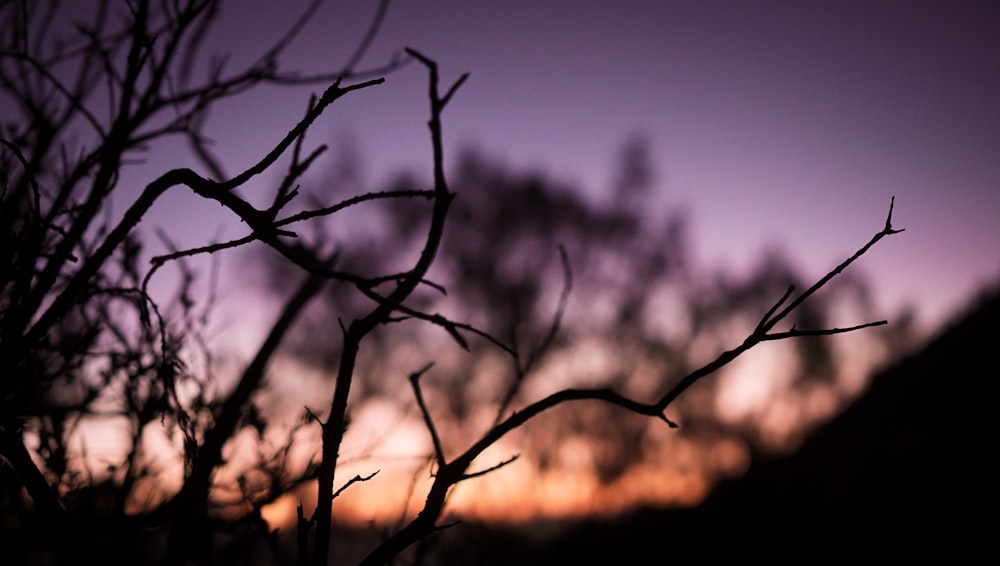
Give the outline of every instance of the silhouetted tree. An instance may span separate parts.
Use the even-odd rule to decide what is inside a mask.
[[[6,493],[15,512],[4,517],[27,535],[4,550],[14,559],[80,561],[86,543],[106,562],[210,563],[238,559],[248,541],[267,538],[260,508],[303,482],[316,480],[318,504],[309,517],[299,510],[298,562],[322,565],[329,561],[333,502],[339,493],[371,476],[343,480],[338,474],[352,388],[359,383],[368,346],[394,347],[384,332],[408,321],[419,323],[417,334],[446,337],[474,356],[499,356],[509,368],[498,392],[496,419],[469,437],[441,440],[439,406],[424,397],[423,375],[451,399],[448,411],[461,421],[472,405],[466,372],[435,374],[429,364],[411,368],[407,384],[433,444],[433,480],[419,513],[370,549],[362,564],[384,564],[438,530],[449,494],[458,483],[495,471],[514,459],[475,469],[484,451],[537,416],[571,401],[589,401],[675,425],[666,412],[688,388],[763,341],[832,335],[878,325],[885,321],[832,329],[807,299],[882,238],[895,232],[890,217],[867,245],[799,295],[788,277],[776,276],[777,285],[724,288],[753,319],[744,338],[713,358],[694,362],[680,346],[664,346],[664,370],[640,392],[624,381],[594,386],[560,382],[546,395],[524,388],[547,356],[558,348],[575,264],[610,262],[609,277],[579,280],[588,295],[632,279],[643,282],[611,298],[610,318],[596,321],[631,340],[644,339],[653,283],[686,276],[679,219],[660,232],[642,233],[635,216],[649,188],[641,144],[628,149],[615,206],[603,211],[545,187],[541,179],[491,181],[471,159],[459,173],[465,203],[445,175],[441,114],[467,75],[442,90],[436,62],[413,49],[405,53],[428,73],[431,181],[428,189],[412,184],[303,205],[297,184],[326,148],[306,149],[303,136],[325,109],[347,94],[383,83],[373,76],[403,64],[403,58],[375,71],[358,72],[357,65],[382,21],[387,2],[380,3],[363,41],[341,69],[308,77],[283,69],[279,58],[319,4],[313,1],[292,28],[257,60],[234,73],[220,60],[199,64],[219,11],[215,0],[98,2],[87,21],[63,31],[59,3],[0,3],[0,88],[8,113],[0,142],[0,261],[0,449]],[[210,300],[190,264],[194,257],[263,243],[300,277],[253,357],[228,388],[216,378],[203,331]],[[351,297],[339,312],[333,353],[323,358],[333,369],[333,392],[297,425],[319,427],[318,457],[300,469],[290,464],[291,439],[272,449],[262,439],[273,428],[255,401],[279,346],[312,299],[322,292]],[[307,101],[303,117],[245,170],[230,176],[207,144],[206,117],[217,104],[264,85],[323,84],[326,90]],[[158,236],[166,252],[148,259],[149,236],[140,232],[141,221],[167,191],[187,191],[240,220],[247,230],[242,238],[180,250],[168,232]],[[380,210],[396,233],[391,245],[375,254],[350,244],[330,245],[319,225],[323,217],[355,213],[364,207]],[[183,139],[202,171],[180,167],[151,176],[136,194],[123,181],[133,165],[166,138]],[[95,471],[77,429],[109,418],[126,426],[124,455]],[[234,471],[226,451],[243,435],[257,436],[257,461]],[[693,305],[688,325],[699,331],[719,322],[715,301],[682,296]],[[281,167],[286,175],[269,189],[269,203],[255,204],[237,192]],[[152,280],[175,268],[177,287],[163,298],[150,290]],[[138,536],[146,526],[161,527],[167,535],[140,552]],[[637,429],[612,428],[597,433],[636,441]],[[318,225],[313,240],[291,231],[310,222]],[[621,471],[617,463],[600,470],[609,479]],[[624,240],[643,244],[626,251],[613,244]],[[553,284],[557,290],[555,307],[545,310]],[[448,290],[456,302],[443,304],[436,295]],[[472,310],[481,304],[504,304],[503,309]],[[449,237],[452,215],[463,229]],[[112,207],[113,199],[127,204],[119,216]],[[235,479],[227,485],[221,474],[235,471]]]

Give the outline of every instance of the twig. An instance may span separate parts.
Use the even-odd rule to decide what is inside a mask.
[[[521,455],[515,455],[488,468],[475,472],[464,474],[461,479],[462,481],[483,476],[498,470],[518,460]]]
[[[851,332],[866,328],[887,325],[888,320],[881,320],[843,328],[838,328],[811,330],[799,330],[794,328],[786,332],[770,333],[763,336],[760,341],[767,341],[787,339],[787,338],[817,336],[825,336]]]
[[[315,514],[317,521],[314,561],[315,566],[326,566],[329,548],[332,502],[327,496],[335,475],[346,416],[348,399],[353,379],[358,350],[363,339],[375,328],[391,318],[393,314],[423,281],[434,260],[441,242],[446,217],[454,195],[448,188],[443,161],[444,146],[440,118],[444,106],[438,96],[437,66],[420,54],[421,60],[430,71],[429,92],[431,115],[428,125],[430,130],[433,160],[434,196],[429,228],[424,245],[412,269],[399,281],[390,293],[363,317],[356,319],[347,326],[331,404],[329,421],[323,429],[322,442],[322,458],[318,478],[318,499]],[[407,50],[412,54],[416,55],[415,51]]]
[[[376,476],[381,470],[376,470],[376,471],[366,476],[356,475],[349,480],[332,494],[332,498],[335,499],[348,488],[352,485],[359,482],[365,482],[370,480]]]
[[[434,362],[430,362],[409,376],[409,380],[419,407],[432,440],[436,459],[439,466],[444,465],[446,461],[441,442],[431,415],[425,403],[419,383],[420,377],[434,365]]]

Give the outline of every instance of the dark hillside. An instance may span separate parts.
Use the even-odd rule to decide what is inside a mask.
[[[981,559],[997,555],[1000,501],[1000,424],[998,406],[1000,395],[1000,292],[984,297],[964,318],[945,330],[922,350],[876,376],[867,392],[846,411],[813,433],[795,454],[754,463],[745,477],[720,486],[699,508],[687,510],[644,510],[615,521],[592,522],[577,526],[545,548],[522,547],[530,557],[518,556],[515,563],[633,564],[700,563],[750,559],[803,563],[839,563],[877,556],[894,560],[930,556]]]
[[[919,556],[925,552],[997,555],[995,540],[1000,502],[1000,422],[997,417],[1000,398],[1000,292],[983,298],[970,313],[930,342],[924,349],[876,376],[869,390],[845,412],[815,432],[797,452],[785,458],[759,463],[741,480],[722,487],[697,511],[705,520],[752,533],[753,547],[759,553],[787,544],[821,558],[844,559],[876,551],[889,555]]]

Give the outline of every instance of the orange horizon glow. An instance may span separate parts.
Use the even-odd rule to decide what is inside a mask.
[[[553,472],[538,473],[530,470],[526,462],[518,462],[488,475],[470,480],[453,488],[443,518],[458,518],[495,524],[515,525],[550,520],[580,519],[586,517],[610,517],[644,505],[689,507],[697,504],[708,494],[711,483],[701,471],[662,469],[647,465],[635,467],[609,485],[600,485],[592,474]],[[432,480],[423,467],[414,482],[413,474],[382,471],[368,482],[356,484],[340,495],[334,504],[334,517],[342,524],[357,528],[375,525],[389,525],[414,518],[423,503],[423,497]],[[261,513],[272,529],[286,529],[295,526],[297,507],[302,504],[307,517],[315,506],[315,485],[314,481],[262,508]],[[745,453],[733,454],[737,463],[746,459]],[[340,477],[353,477],[355,472],[351,470]]]
[[[343,98],[278,160],[234,191],[298,237],[265,230],[188,186],[167,191],[129,236],[142,245],[137,270],[161,247],[211,251],[167,262],[137,295],[116,283],[128,263],[114,264],[87,286],[69,263],[51,289],[30,289],[43,306],[65,288],[113,307],[100,313],[93,367],[67,373],[66,383],[104,383],[95,400],[52,418],[26,398],[23,442],[68,511],[84,514],[85,495],[121,502],[129,518],[151,511],[165,533],[178,519],[170,500],[185,486],[186,459],[217,424],[229,434],[213,476],[207,512],[221,522],[259,515],[271,530],[295,531],[300,510],[310,518],[319,498],[316,478],[323,430],[342,433],[334,489],[347,485],[333,503],[334,525],[353,529],[401,527],[419,514],[434,480],[436,448],[451,461],[513,412],[564,389],[608,387],[643,404],[657,400],[688,373],[753,338],[765,312],[793,280],[798,294],[864,245],[889,217],[907,233],[874,247],[815,296],[823,328],[843,329],[887,318],[889,326],[836,335],[819,356],[789,340],[764,341],[680,395],[663,413],[680,428],[612,406],[565,403],[514,429],[475,459],[467,474],[517,460],[452,487],[438,524],[462,521],[514,527],[616,517],[646,508],[695,508],[723,481],[745,475],[756,455],[784,455],[866,392],[872,376],[942,328],[977,290],[1000,278],[1000,123],[1000,38],[983,11],[912,5],[901,18],[894,7],[831,3],[818,10],[790,4],[771,13],[740,3],[590,3],[572,10],[554,3],[395,3],[359,69],[393,60],[404,45],[416,46],[439,62],[443,84],[469,71],[443,117],[444,143],[428,144],[426,69],[404,64],[387,75],[384,85]],[[256,163],[295,125],[322,86],[286,81],[251,90],[184,126],[214,143],[219,167],[208,167],[173,134],[127,157],[101,228],[96,220],[86,238],[100,244],[136,196],[164,173],[180,166],[219,181]],[[218,417],[261,347],[305,272],[267,248],[279,236],[290,244],[338,254],[328,271],[359,272],[325,282],[269,359],[238,425]],[[253,57],[296,8],[259,0],[235,3],[190,58],[210,70],[215,52]],[[357,1],[318,11],[279,68],[302,77],[331,67],[371,7]],[[162,304],[161,343],[138,341],[141,364],[121,364],[100,342],[120,325],[142,330]],[[611,157],[636,134],[648,141],[649,188],[620,190]],[[335,374],[354,315],[363,307],[388,312],[364,338],[351,374]],[[428,226],[437,235],[441,159],[455,200],[440,247],[412,235]],[[557,261],[526,261],[565,232],[559,248],[589,250],[563,274]],[[86,100],[41,100],[41,109],[83,107],[103,121],[110,85]],[[378,298],[381,291],[415,274],[421,276],[402,304]],[[304,154],[326,144],[333,149],[299,180],[291,174]],[[499,230],[533,217],[544,230],[537,241]],[[175,333],[189,379],[168,379],[155,365],[172,368]],[[267,199],[284,180],[301,182],[300,196],[271,205]],[[560,196],[542,206],[510,197],[524,186]],[[396,186],[436,196],[413,206],[387,198]],[[678,259],[646,261],[644,250],[670,250],[676,213]],[[471,201],[469,210],[514,211],[487,222],[453,211]],[[182,305],[206,306],[203,323],[185,310],[167,310],[178,288]],[[406,375],[428,366],[419,406]],[[331,409],[334,386],[351,389],[346,413]],[[165,384],[140,390],[141,406],[126,395],[146,375]],[[434,259],[430,270],[397,267],[410,258]],[[477,243],[470,251],[449,256],[447,242]],[[68,465],[44,445],[50,429]],[[132,245],[102,257],[132,261]],[[508,283],[536,303],[504,296]],[[343,216],[312,217],[313,203]],[[58,162],[38,179],[59,176]],[[157,132],[155,120],[134,132]],[[92,264],[89,243],[79,265]],[[85,134],[68,148],[91,144]]]
[[[703,439],[687,438],[677,431],[651,421],[648,443],[655,448],[614,480],[602,485],[592,466],[595,455],[583,431],[575,437],[547,439],[553,453],[545,468],[522,443],[524,435],[543,434],[544,427],[532,422],[511,437],[504,438],[477,459],[470,472],[488,468],[517,454],[520,459],[489,474],[460,483],[451,491],[444,517],[504,524],[523,524],[539,521],[613,516],[643,506],[697,506],[719,479],[741,475],[750,464],[748,448],[737,438]],[[356,404],[335,483],[339,487],[355,476],[376,476],[348,487],[333,504],[336,521],[357,528],[373,524],[390,525],[415,517],[433,480],[428,458],[430,447],[428,432],[417,414],[386,400],[376,398]],[[845,397],[857,395],[865,382],[863,369],[874,367],[880,352],[864,346],[866,337],[844,337],[837,351],[839,360],[852,351],[851,363],[843,365],[840,392],[818,389],[803,398],[784,397],[760,388],[782,387],[782,374],[796,371],[782,347],[770,344],[743,358],[714,379],[721,380],[715,409],[721,418],[733,422],[752,420],[760,425],[765,445],[788,450],[806,427],[835,413]],[[161,473],[149,482],[139,482],[129,508],[136,513],[179,488],[181,464],[170,465],[165,457],[179,448],[151,429],[144,436],[147,452],[161,454]],[[122,423],[107,419],[83,425],[75,446],[92,461],[117,461],[115,437],[121,439]],[[260,509],[271,528],[293,528],[300,503],[308,517],[316,505],[316,483],[309,482]],[[225,448],[228,465],[216,473],[213,500],[233,502],[240,465],[253,456],[253,434],[240,434]],[[315,370],[286,359],[278,361],[275,370],[285,385],[322,399],[320,384],[330,383]],[[319,442],[313,429],[303,431],[292,467],[302,470]],[[592,347],[589,362],[613,373],[612,352]],[[562,387],[568,383],[547,383],[551,368],[539,376],[540,395],[551,385]],[[483,418],[471,418],[469,422],[489,425],[494,408],[482,406]],[[284,399],[278,411],[285,411],[299,401]],[[229,511],[249,512],[249,505],[234,505]],[[464,425],[466,436],[484,427]],[[267,390],[281,396],[289,392],[271,387]],[[460,439],[463,446],[471,437]]]

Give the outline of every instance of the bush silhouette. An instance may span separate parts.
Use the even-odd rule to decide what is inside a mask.
[[[441,520],[454,486],[503,468],[517,457],[482,466],[478,458],[505,436],[560,405],[613,408],[675,427],[674,402],[691,387],[760,343],[794,338],[815,349],[809,340],[885,324],[884,320],[831,329],[814,308],[814,294],[887,235],[893,235],[892,210],[869,242],[820,280],[799,290],[782,271],[732,292],[731,305],[762,304],[746,336],[701,364],[664,377],[643,395],[607,385],[572,384],[535,397],[520,386],[557,342],[573,278],[572,255],[621,253],[594,242],[593,251],[567,250],[563,236],[601,238],[634,230],[635,203],[645,191],[641,161],[625,159],[620,210],[595,211],[529,180],[501,199],[497,191],[470,192],[462,203],[445,170],[442,122],[447,106],[468,76],[442,82],[436,61],[412,48],[380,69],[362,70],[357,65],[381,23],[387,3],[381,3],[359,47],[342,68],[310,77],[284,69],[282,55],[318,5],[312,2],[289,32],[247,67],[232,72],[220,64],[202,65],[203,45],[218,17],[216,1],[156,2],[138,0],[121,7],[102,3],[89,21],[65,31],[36,3],[7,3],[0,6],[0,86],[10,110],[0,143],[0,369],[0,456],[4,493],[5,557],[15,561],[68,562],[86,558],[108,562],[181,564],[251,561],[254,550],[278,544],[261,516],[261,508],[306,482],[315,482],[316,509],[300,509],[295,539],[298,564],[325,564],[330,560],[333,500],[345,489],[361,489],[375,474],[343,479],[341,446],[350,421],[351,390],[360,384],[358,358],[388,328],[405,321],[447,338],[472,355],[499,355],[510,367],[490,425],[470,438],[441,440],[439,407],[428,401],[424,381],[435,378],[431,363],[412,367],[406,384],[431,440],[433,478],[418,512],[361,553],[361,564],[385,564],[446,526]],[[324,111],[344,97],[361,95],[406,62],[428,73],[430,189],[408,184],[306,205],[298,185],[326,148],[308,149],[303,137]],[[278,348],[319,294],[350,292],[352,301],[336,320],[332,394],[297,425],[319,429],[318,456],[302,468],[291,465],[289,442],[261,456],[259,464],[236,475],[235,486],[221,486],[219,473],[229,465],[227,449],[240,434],[274,430],[255,402]],[[199,289],[192,260],[249,246],[268,247],[299,279],[257,350],[229,388],[213,377],[203,321],[212,302]],[[297,84],[322,85],[323,93],[305,102],[303,115],[245,170],[228,176],[206,140],[205,120],[213,106],[257,88]],[[140,222],[168,193],[186,192],[242,222],[246,233],[237,239],[180,249],[169,233],[159,235],[165,253],[149,258]],[[299,235],[311,225],[321,234],[323,218],[348,216],[378,208],[400,234],[399,244],[364,262],[348,256],[354,249]],[[195,166],[158,172],[133,195],[123,181],[132,161],[169,136],[187,142]],[[655,244],[634,252],[627,268],[646,272],[617,274],[647,281],[681,272],[672,223]],[[80,439],[80,426],[111,418],[126,430],[123,456],[96,469]],[[454,292],[461,304],[508,300],[507,318],[474,323],[435,311],[440,291]],[[650,308],[638,290],[617,306],[613,328],[627,331]],[[263,205],[242,197],[238,189],[264,185],[264,172],[284,171]],[[549,318],[538,315],[540,298],[552,278],[530,276],[549,270],[562,282]],[[548,248],[536,256],[496,239],[501,230],[510,241],[524,235]],[[430,277],[440,256],[456,276],[447,289]],[[629,462],[612,455],[598,473],[611,482]],[[169,271],[178,283],[165,298],[150,290]],[[711,301],[690,324],[700,327],[719,321]],[[164,486],[164,456],[177,464],[177,486]],[[450,238],[452,215],[476,219]],[[482,179],[467,161],[462,183],[473,186]],[[600,435],[626,437],[635,432],[611,426]],[[467,400],[459,394],[448,410],[460,414]],[[479,215],[487,207],[511,207],[493,216]]]

